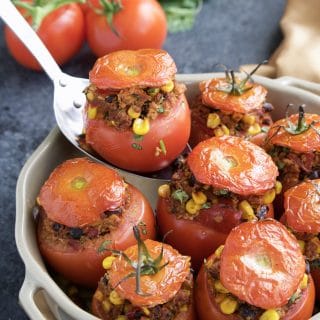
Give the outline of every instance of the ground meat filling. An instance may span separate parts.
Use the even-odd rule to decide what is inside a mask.
[[[244,221],[256,219],[264,219],[268,211],[268,207],[264,202],[264,195],[241,196],[231,192],[226,189],[220,189],[197,182],[195,178],[186,163],[186,157],[180,157],[174,162],[175,171],[172,176],[170,186],[170,195],[168,198],[169,202],[170,212],[180,218],[192,220],[197,218],[202,209],[207,209],[212,207],[212,205],[219,204],[226,205],[242,213],[242,220]],[[205,199],[196,212],[190,212],[188,202],[196,197],[194,196],[204,195],[203,199]],[[248,213],[252,208],[254,215]],[[246,206],[242,205],[247,202]]]
[[[85,91],[89,107],[98,109],[94,113],[94,119],[104,119],[108,125],[113,126],[120,130],[126,130],[132,127],[135,117],[146,118],[152,120],[156,119],[159,115],[167,115],[170,111],[177,103],[186,89],[186,85],[173,81],[173,88],[170,92],[166,92],[158,88],[145,88],[135,87],[123,89],[119,91],[101,90],[91,84]],[[93,116],[89,114],[89,118],[92,118]]]
[[[280,146],[273,146],[269,153],[278,167],[279,171],[279,179],[282,183],[284,192],[290,188],[307,179],[316,179],[320,177],[320,152],[301,153],[297,153],[288,148]]]
[[[240,300],[229,292],[224,288],[220,281],[220,258],[214,255],[214,258],[207,261],[205,266],[207,274],[207,279],[211,293],[212,297],[218,305],[226,298],[231,298],[237,302],[237,307],[233,315],[236,315],[245,320],[259,320],[261,315],[267,310],[248,304],[244,301]],[[281,319],[285,316],[289,309],[292,305],[298,302],[307,286],[304,288],[298,288],[296,292],[291,297],[286,305],[276,309]]]
[[[123,206],[111,211],[106,211],[101,214],[100,220],[96,223],[87,225],[83,227],[69,227],[60,223],[55,222],[48,218],[43,207],[39,206],[37,210],[37,217],[38,228],[44,231],[40,233],[41,238],[42,241],[59,244],[64,243],[68,246],[78,249],[85,245],[85,242],[101,237],[116,229],[120,224],[123,217],[123,212],[128,207],[129,199],[126,200]]]
[[[103,277],[98,284],[98,289],[95,294],[95,298],[100,302],[99,308],[101,319],[108,320],[115,319],[119,316],[125,316],[129,320],[142,320],[146,319],[151,320],[173,320],[182,312],[186,312],[190,306],[192,301],[193,279],[192,274],[190,273],[173,299],[163,304],[148,308],[149,307],[141,307],[133,305],[130,301],[118,299],[116,301],[113,296],[115,291],[111,286],[108,280],[108,273]]]
[[[273,106],[269,103],[265,102],[260,109],[258,109],[248,114],[245,114],[233,112],[226,112],[203,105],[199,97],[196,102],[191,108],[193,125],[195,127],[201,127],[206,133],[208,137],[217,136],[225,134],[242,137],[251,137],[262,132],[267,132],[272,124],[271,111],[273,110]],[[215,113],[214,117],[210,116]]]

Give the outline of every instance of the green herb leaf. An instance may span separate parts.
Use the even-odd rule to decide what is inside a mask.
[[[112,241],[110,240],[106,240],[102,242],[98,248],[97,252],[98,250],[98,253],[106,252],[104,251],[110,250],[109,247],[112,243]]]
[[[164,109],[163,105],[159,105],[156,109],[158,113],[164,113]]]
[[[133,136],[134,140],[138,141],[142,141],[144,136],[142,135],[133,134]]]
[[[185,203],[189,198],[188,194],[183,190],[182,189],[178,189],[174,191],[171,195],[173,199],[180,201],[181,205],[184,201]]]
[[[140,144],[136,143],[132,143],[132,147],[137,150],[142,150],[142,146]]]
[[[211,208],[211,203],[208,202],[204,203],[201,207],[201,209],[207,209]]]
[[[160,147],[161,151],[165,156],[167,152],[165,144],[163,140],[161,139],[159,142]]]

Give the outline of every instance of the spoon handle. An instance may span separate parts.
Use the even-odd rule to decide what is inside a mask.
[[[62,72],[60,68],[57,64],[54,59],[36,33],[19,12],[15,7],[10,0],[1,0],[0,12],[0,16],[4,21],[24,44],[38,61],[51,80],[54,81],[58,80],[62,76]]]

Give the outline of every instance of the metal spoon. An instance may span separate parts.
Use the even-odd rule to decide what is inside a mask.
[[[153,208],[156,205],[157,191],[158,186],[164,183],[165,179],[157,179],[146,177],[116,168],[82,149],[78,142],[78,138],[81,134],[83,129],[83,110],[85,103],[85,97],[83,90],[87,87],[89,83],[88,79],[74,77],[62,72],[60,68],[51,55],[38,36],[14,6],[10,0],[1,0],[0,16],[4,21],[14,32],[30,51],[38,61],[54,85],[54,98],[53,105],[56,121],[61,131],[64,135],[72,144],[86,155],[119,171],[126,181],[138,187],[149,199]]]

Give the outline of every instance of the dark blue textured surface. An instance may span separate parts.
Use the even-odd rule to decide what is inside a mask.
[[[38,73],[27,70],[17,64],[10,56],[6,49],[2,30],[3,25],[0,21],[0,98],[0,175],[1,179],[0,204],[1,217],[0,222],[0,274],[1,280],[0,319],[28,319],[18,304],[18,293],[24,277],[24,268],[16,249],[14,237],[15,207],[15,191],[16,181],[22,166],[35,149],[55,125],[55,121],[52,108],[52,84],[45,74]],[[217,63],[222,63],[230,67],[237,69],[240,64],[257,63],[268,58],[281,41],[281,32],[279,26],[279,22],[284,10],[285,0],[264,1],[260,0],[207,0],[201,12],[198,17],[194,28],[190,31],[169,35],[164,46],[174,58],[180,73],[194,73],[215,71],[212,67]],[[86,77],[95,59],[85,46],[80,53],[68,64],[63,67],[63,71],[75,76]]]

